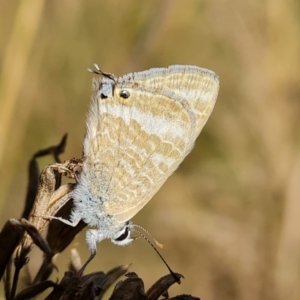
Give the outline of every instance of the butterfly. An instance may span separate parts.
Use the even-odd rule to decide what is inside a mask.
[[[97,251],[97,243],[109,238],[116,245],[126,245],[133,241],[132,233],[136,226],[129,220],[143,208],[180,164],[193,148],[195,141],[209,117],[214,107],[219,89],[219,80],[217,75],[212,71],[195,66],[185,65],[173,65],[166,68],[155,68],[140,72],[131,73],[117,78],[113,74],[102,72],[95,63],[96,70],[91,72],[100,75],[93,79],[93,93],[86,123],[86,132],[83,143],[83,154],[84,158],[81,172],[78,176],[78,181],[71,195],[74,207],[68,220],[59,217],[55,218],[71,226],[75,226],[82,220],[91,227],[86,234],[86,239],[91,255],[84,267],[93,259]]]

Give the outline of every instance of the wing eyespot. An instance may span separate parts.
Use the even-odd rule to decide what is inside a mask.
[[[124,99],[128,99],[130,96],[130,95],[129,91],[125,90],[121,90],[123,91],[120,91],[119,96]]]

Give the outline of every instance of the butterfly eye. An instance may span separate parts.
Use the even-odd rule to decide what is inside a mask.
[[[125,99],[129,98],[130,97],[130,93],[126,90],[122,90],[119,95],[121,95],[119,96]]]
[[[123,233],[116,239],[114,240],[117,241],[122,241],[126,239],[130,236],[130,232],[128,228],[129,227],[126,227],[124,233]]]

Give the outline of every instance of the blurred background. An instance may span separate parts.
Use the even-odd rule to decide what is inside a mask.
[[[69,134],[67,148],[62,160],[80,156],[85,126],[85,118],[90,99],[92,75],[86,71],[95,61],[104,71],[120,75],[153,67],[165,67],[171,64],[192,64],[211,69],[220,76],[221,88],[217,104],[194,149],[175,174],[171,177],[154,198],[133,220],[151,232],[165,246],[161,253],[173,270],[186,276],[182,283],[171,288],[170,295],[191,294],[206,300],[300,299],[300,154],[299,150],[300,86],[300,2],[287,0],[232,0],[155,0],[149,1],[133,0],[41,1],[0,1],[0,227],[10,217],[18,218],[22,212],[27,182],[27,165],[32,154],[38,150],[58,143],[65,132]],[[143,278],[147,288],[168,271],[146,241],[139,240],[126,247],[118,247],[107,241],[98,244],[98,255],[86,271],[108,270],[117,265],[132,263],[130,269]],[[57,260],[59,271],[53,278],[61,278],[68,265],[70,247]],[[84,262],[89,254],[82,231],[74,242]],[[36,272],[40,260],[34,259],[29,264],[32,273]],[[41,168],[52,162],[51,158],[39,159]],[[37,250],[34,255],[41,256]]]

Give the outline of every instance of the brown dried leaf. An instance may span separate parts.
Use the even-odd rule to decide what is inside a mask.
[[[0,234],[0,279],[1,279],[4,273],[6,267],[16,248],[20,242],[24,234],[24,229],[22,225],[18,220],[14,219],[9,219],[5,224]]]
[[[146,293],[149,300],[155,300],[159,298],[161,296],[167,294],[167,292],[170,286],[174,284],[176,281],[178,284],[178,279],[183,278],[183,277],[181,274],[177,273],[172,274],[172,273],[162,277],[151,286]]]
[[[37,162],[37,158],[43,156],[51,154],[54,156],[54,160],[58,163],[60,162],[59,155],[64,152],[66,144],[67,138],[67,134],[65,134],[59,144],[55,146],[52,146],[42,150],[40,150],[33,155],[29,163],[28,170],[28,185],[25,204],[24,210],[22,214],[22,218],[28,219],[30,211],[31,211],[37,194],[39,182],[39,168]],[[60,176],[56,176],[56,183],[59,187],[61,184]]]
[[[141,278],[137,277],[139,276],[133,272],[132,272],[125,275],[130,278],[128,278],[123,281],[117,283],[117,284],[109,300],[131,300],[129,299],[136,300],[144,300],[148,299],[145,293],[144,288],[144,284]]]
[[[23,300],[32,298],[38,295],[43,292],[47,289],[51,287],[55,287],[58,285],[52,281],[48,280],[46,281],[44,281],[37,284],[32,285],[24,289],[19,293],[15,296],[14,300]]]

